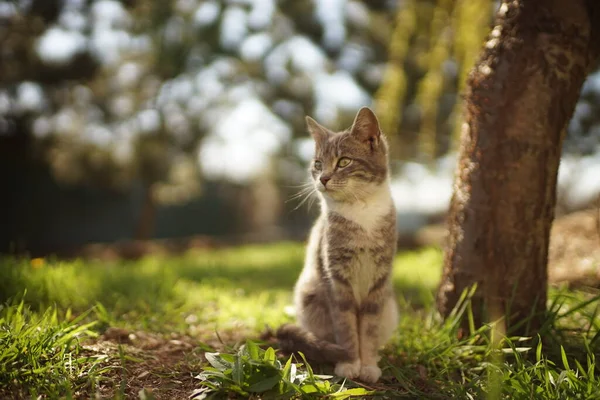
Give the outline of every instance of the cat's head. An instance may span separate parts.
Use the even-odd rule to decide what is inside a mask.
[[[306,117],[308,129],[316,143],[315,156],[310,166],[310,172],[316,189],[326,197],[336,201],[352,202],[363,200],[376,190],[380,185],[385,184],[388,174],[388,149],[385,137],[381,132],[378,121],[374,113],[368,107],[363,107],[357,114],[351,128],[340,132],[334,132],[320,125],[310,117]]]

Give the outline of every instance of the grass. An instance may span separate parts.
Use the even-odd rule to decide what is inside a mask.
[[[260,398],[335,398],[362,397],[385,398],[600,399],[600,385],[595,357],[600,344],[597,292],[553,289],[549,306],[550,321],[541,341],[536,338],[506,338],[494,323],[462,336],[457,334],[458,321],[468,313],[468,298],[450,319],[442,322],[434,309],[434,291],[440,277],[441,253],[434,248],[398,255],[393,275],[401,311],[398,333],[383,351],[381,365],[385,372],[379,383],[368,386],[334,377],[330,366],[310,365],[300,357],[282,358],[276,351],[276,344],[258,339],[265,326],[275,327],[294,318],[286,312],[291,302],[291,292],[303,260],[303,246],[290,242],[275,245],[196,251],[172,258],[151,257],[136,261],[111,262],[5,258],[0,260],[0,363],[0,398],[85,398],[97,396],[105,398],[184,398],[194,393],[195,398],[249,397]]]
[[[3,329],[0,333],[0,380],[3,384],[12,383],[17,394],[29,391],[33,398],[38,392],[53,397],[69,392],[70,387],[96,383],[98,375],[104,372],[101,366],[103,356],[99,355],[86,356],[79,345],[79,341],[97,336],[92,330],[94,323],[80,323],[85,314],[73,320],[69,314],[59,317],[56,308],[50,308],[42,313],[34,313],[22,303],[5,306],[1,312],[0,325]]]

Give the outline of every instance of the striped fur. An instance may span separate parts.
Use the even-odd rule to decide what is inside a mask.
[[[387,143],[380,131],[376,117],[367,107],[358,112],[352,128],[335,134],[307,117],[307,124],[316,144],[315,160],[311,164],[311,175],[320,198],[322,211],[311,232],[304,267],[295,287],[295,304],[299,326],[283,326],[277,336],[286,351],[300,351],[316,361],[336,362],[336,374],[352,379],[358,378],[366,382],[376,382],[382,373],[378,366],[378,350],[390,337],[397,324],[397,310],[391,282],[392,261],[396,248],[396,215],[389,188]]]

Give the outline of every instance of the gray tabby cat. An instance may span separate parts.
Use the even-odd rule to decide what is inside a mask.
[[[396,248],[396,215],[389,187],[388,160],[388,147],[375,115],[370,109],[365,107],[358,112],[350,130],[335,133],[320,125],[310,117],[306,117],[308,128],[316,144],[316,153],[310,171],[315,187],[319,194],[322,211],[311,232],[304,268],[295,286],[295,306],[299,326],[285,324],[276,332],[282,349],[289,352],[301,351],[311,360],[336,363],[335,371],[337,375],[366,382],[376,382],[380,377],[378,350],[391,336],[398,322],[397,308],[391,282],[392,263]]]

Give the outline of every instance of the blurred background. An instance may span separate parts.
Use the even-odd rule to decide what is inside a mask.
[[[400,233],[412,238],[422,227],[442,220],[450,200],[465,77],[472,66],[490,28],[499,2],[488,0],[159,0],[0,0],[0,252],[27,252],[33,255],[69,254],[87,244],[150,239],[185,240],[185,246],[221,240],[239,243],[304,238],[319,208],[293,198],[307,178],[306,166],[312,155],[313,145],[306,133],[303,116],[310,115],[333,130],[348,127],[360,106],[373,106],[392,145],[393,194],[398,208]],[[559,215],[593,205],[600,192],[600,72],[590,74],[568,129],[559,178]]]

